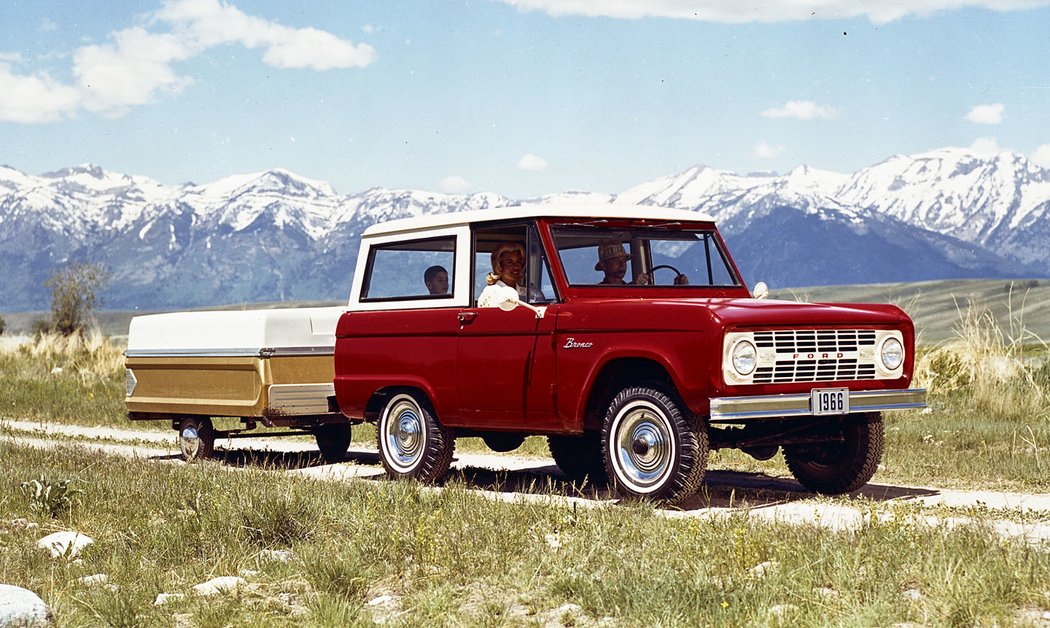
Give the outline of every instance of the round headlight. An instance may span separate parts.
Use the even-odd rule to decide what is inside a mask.
[[[746,376],[751,374],[755,369],[757,362],[757,351],[755,345],[747,340],[742,340],[735,345],[732,352],[732,361],[734,370],[741,376]]]
[[[895,338],[891,337],[882,342],[880,352],[880,356],[882,363],[887,370],[893,371],[900,367],[904,358],[904,350],[900,341]]]

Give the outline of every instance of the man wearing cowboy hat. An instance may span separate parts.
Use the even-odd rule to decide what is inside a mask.
[[[607,285],[625,285],[629,284],[624,279],[627,269],[627,262],[633,258],[625,250],[623,244],[618,241],[612,240],[599,243],[598,251],[598,261],[595,266],[595,270],[606,274],[600,283]],[[648,274],[640,273],[631,284],[644,285],[649,283]]]

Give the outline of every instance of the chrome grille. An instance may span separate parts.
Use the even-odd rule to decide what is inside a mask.
[[[876,337],[875,330],[780,330],[753,332],[754,341],[760,352],[775,349],[775,364],[760,364],[754,374],[753,383],[782,383],[869,380],[876,378],[873,350],[865,351],[871,358],[862,360],[860,356],[862,348],[874,348]]]

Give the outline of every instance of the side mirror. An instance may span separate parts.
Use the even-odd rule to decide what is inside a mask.
[[[522,306],[533,311],[538,319],[544,318],[546,308],[534,306],[528,303],[522,302],[516,289],[509,287],[505,287],[500,289],[499,295],[501,299],[498,306],[501,310],[509,312],[518,306]]]
[[[769,293],[769,289],[766,283],[762,281],[757,282],[752,291],[753,297],[757,299],[764,299],[768,297]]]

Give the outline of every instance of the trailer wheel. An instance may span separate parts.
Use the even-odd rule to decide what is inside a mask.
[[[631,387],[623,390],[613,399],[605,416],[602,434],[602,444],[605,464],[614,488],[619,494],[627,497],[651,499],[674,504],[689,498],[696,492],[704,475],[709,447],[707,433],[698,419],[682,408],[676,399],[660,390],[646,387]]]
[[[179,447],[183,458],[186,462],[194,462],[210,458],[214,452],[215,434],[210,418],[186,417],[180,422],[178,436]]]
[[[413,478],[424,483],[437,483],[444,477],[450,466],[454,451],[455,442],[451,432],[439,423],[428,403],[409,393],[396,394],[387,404],[380,418],[377,435],[380,458],[388,476],[392,478]]]
[[[551,435],[547,437],[549,450],[553,459],[561,471],[572,480],[581,480],[587,477],[593,483],[603,483],[607,481],[608,477],[602,456],[602,447],[601,434],[597,432],[588,432],[581,435]]]
[[[813,492],[832,495],[853,492],[865,485],[875,473],[882,456],[884,436],[883,420],[878,412],[864,415],[851,415],[831,428],[841,436],[841,442],[807,445],[785,446],[783,452],[789,469],[797,480],[807,489]]]
[[[351,427],[349,423],[326,423],[314,428],[314,434],[318,447],[325,462],[334,463],[343,461],[351,441]]]

